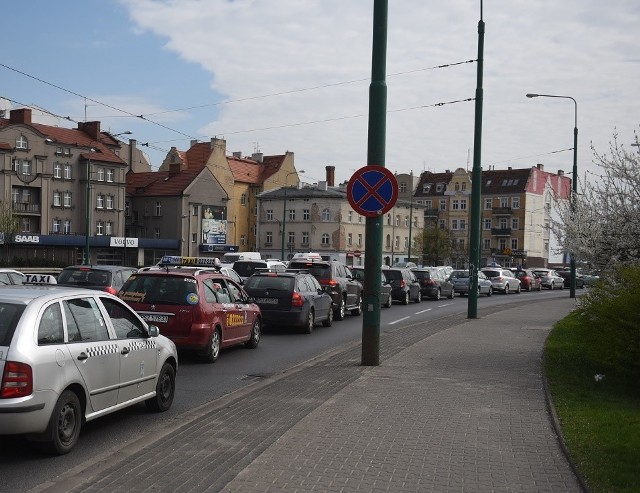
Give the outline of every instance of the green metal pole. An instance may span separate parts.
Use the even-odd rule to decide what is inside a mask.
[[[478,39],[477,84],[475,100],[475,117],[474,150],[472,174],[471,219],[469,271],[470,271],[468,302],[468,318],[473,319],[477,318],[478,284],[478,271],[480,260],[480,241],[481,205],[481,179],[482,175],[481,158],[482,117],[483,101],[483,54],[485,26],[482,17],[482,1],[481,3],[481,18],[478,24]]]
[[[577,182],[578,178],[577,173],[577,141],[578,137],[577,118],[577,102],[572,97],[575,105],[575,115],[573,155],[573,181],[572,185],[571,208],[574,222],[575,220],[575,215],[577,195]],[[572,251],[570,254],[570,298],[576,298],[576,266],[574,254]]]
[[[412,230],[413,216],[412,218],[413,210],[412,206],[413,204],[412,200],[413,198],[413,172],[411,172],[410,177],[411,175],[410,204],[409,227],[409,238],[408,253],[408,257],[407,261],[411,261],[411,255],[412,235]]]
[[[90,227],[91,223],[90,219],[91,185],[91,158],[89,157],[87,164],[87,176],[86,199],[86,211],[85,234],[85,242],[84,265],[90,265]]]
[[[372,78],[369,91],[369,107],[367,164],[385,166],[386,114],[387,103],[386,72],[386,57],[388,0],[374,0],[372,59]],[[380,307],[383,227],[383,217],[367,217],[365,233],[366,250],[365,261],[364,304],[361,364],[365,366],[378,366],[380,362]]]

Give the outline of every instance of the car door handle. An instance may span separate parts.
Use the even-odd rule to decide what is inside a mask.
[[[125,355],[129,353],[130,351],[128,347],[124,347],[121,352],[122,355]]]
[[[88,359],[88,355],[84,352],[82,352],[78,355],[77,359],[80,361],[82,361]]]

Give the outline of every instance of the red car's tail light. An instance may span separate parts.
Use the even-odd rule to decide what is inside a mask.
[[[300,294],[298,292],[294,291],[292,295],[291,305],[295,307],[302,307],[304,304],[304,300]]]
[[[330,279],[328,280],[320,280],[320,284],[324,286],[327,286],[334,287],[338,285],[338,282],[334,279]]]
[[[113,288],[114,287],[109,286],[104,289],[104,290],[108,293],[115,295],[119,292]]]
[[[406,281],[402,280],[400,282],[400,287],[403,288],[405,287],[405,282]]]
[[[5,364],[0,391],[0,398],[12,398],[23,397],[31,395],[33,391],[33,381],[32,368],[27,364],[11,361],[7,361]]]

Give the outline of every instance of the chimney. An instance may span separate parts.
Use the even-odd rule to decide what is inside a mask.
[[[537,167],[540,171],[544,171],[544,165],[539,163],[536,165]]]
[[[171,162],[169,165],[169,175],[172,176],[179,174],[181,171],[181,163],[179,162]]]
[[[32,124],[32,110],[28,108],[22,108],[20,109],[15,109],[10,111],[10,122],[20,124]]]
[[[96,141],[99,141],[100,131],[100,121],[94,121],[90,122],[78,122],[78,130],[79,130],[87,134],[91,138]]]
[[[263,161],[263,153],[259,152],[256,152],[252,154],[252,159],[257,162],[260,163],[264,162]]]
[[[326,166],[326,178],[327,186],[329,187],[333,187],[336,185],[334,184],[335,178],[335,166]]]
[[[233,157],[233,158],[240,159],[242,158],[242,154],[241,151],[236,151],[232,153]]]
[[[562,170],[558,170],[557,174],[559,175],[557,176],[564,176],[564,171]]]
[[[508,166],[508,170],[511,171],[513,168],[510,166]]]

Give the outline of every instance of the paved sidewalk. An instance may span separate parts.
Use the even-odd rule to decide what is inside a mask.
[[[525,307],[482,313],[480,319],[470,321],[459,315],[382,333],[380,367],[361,367],[359,344],[199,408],[162,436],[149,437],[81,468],[56,482],[38,487],[37,492],[154,492],[422,492],[483,492],[487,491],[534,492],[582,491],[555,435],[546,403],[541,371],[542,347],[552,325],[573,309],[574,300],[567,298],[532,302]]]

